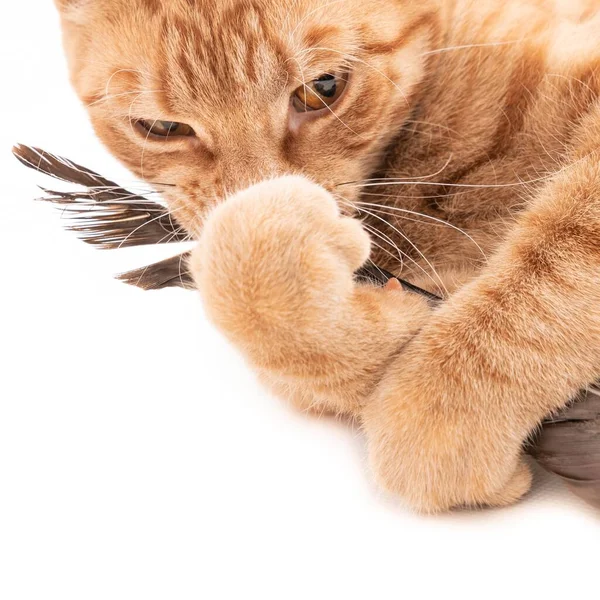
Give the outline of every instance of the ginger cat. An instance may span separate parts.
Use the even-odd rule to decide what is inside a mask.
[[[210,318],[244,354],[267,385],[302,408],[356,415],[364,426],[372,468],[380,484],[423,512],[436,512],[460,506],[503,505],[516,501],[530,488],[531,474],[522,459],[522,443],[545,417],[600,375],[600,0],[186,0],[58,0],[73,85],[87,106],[98,135],[124,164],[163,193],[176,220],[200,240],[190,265]],[[448,299],[438,308],[392,284],[383,289],[354,282],[353,272],[368,260]]]

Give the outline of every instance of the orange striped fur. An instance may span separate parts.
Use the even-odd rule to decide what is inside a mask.
[[[200,240],[190,265],[210,318],[245,355],[267,385],[302,408],[351,414],[361,421],[367,436],[372,469],[382,486],[401,496],[417,510],[435,512],[459,506],[502,505],[516,501],[529,489],[531,476],[521,457],[522,444],[540,421],[600,375],[600,35],[600,0],[245,0],[57,0],[63,19],[65,46],[75,88],[87,106],[98,135],[125,165],[163,191],[177,220]],[[290,97],[298,86],[327,72],[349,71],[348,87],[330,112],[292,123]],[[382,290],[354,284],[351,273],[368,259],[448,299],[436,309],[392,286]],[[197,136],[162,141],[142,135],[134,124],[138,119],[175,121],[192,125]]]

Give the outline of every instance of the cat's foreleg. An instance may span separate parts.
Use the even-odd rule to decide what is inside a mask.
[[[368,439],[372,467],[382,485],[407,499],[415,508],[426,511],[444,510],[461,505],[502,505],[515,500],[529,488],[530,477],[521,457],[523,442],[548,414],[562,407],[578,390],[596,379],[600,371],[600,160],[592,154],[554,176],[523,214],[510,236],[479,277],[452,296],[435,314],[388,370],[375,395],[362,414]]]
[[[210,319],[244,354],[269,385],[301,407],[345,413],[356,413],[377,384],[390,360],[427,320],[431,309],[422,298],[399,290],[384,290],[354,283],[353,272],[369,258],[370,240],[357,220],[342,216],[333,197],[322,188],[301,177],[284,177],[256,185],[225,201],[209,217],[191,261],[191,269]]]

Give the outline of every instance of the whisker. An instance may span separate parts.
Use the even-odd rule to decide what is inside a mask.
[[[361,207],[360,211],[373,217],[384,223],[385,225],[390,227],[408,243],[419,255],[431,270],[433,274],[437,277],[438,282],[415,260],[411,256],[406,255],[411,261],[429,277],[436,287],[439,286],[448,297],[449,293],[442,279],[435,268],[427,258],[413,242],[395,226],[388,221],[376,214]]]
[[[415,194],[387,194],[379,192],[361,191],[360,193],[360,197],[390,198],[393,199],[415,199]],[[420,200],[427,199],[431,199],[452,198],[459,195],[464,192],[456,191],[458,192],[427,195],[423,195],[419,194],[418,199]],[[386,187],[383,183],[381,187]]]
[[[399,269],[400,273],[403,269],[404,263],[404,253],[397,246],[388,236],[384,236],[375,228],[363,222],[363,226],[367,232],[375,236],[382,241],[387,243],[398,251],[398,255],[396,255],[391,252],[372,239],[371,240],[372,244],[391,257],[394,261],[399,260],[400,262]],[[374,262],[370,261],[376,266]]]
[[[158,216],[143,223],[128,234],[123,240],[117,247],[117,249],[121,248],[127,243],[129,239],[142,229],[142,228],[147,226],[158,221],[166,216],[172,224],[171,216],[176,212],[179,212],[182,208],[172,210],[168,212],[168,214],[163,213],[158,215]]]
[[[365,205],[374,208],[383,208],[387,210],[410,214],[416,216],[429,220],[440,226],[445,226],[450,228],[465,236],[470,241],[475,245],[486,261],[487,261],[487,256],[481,247],[473,237],[465,231],[449,222],[427,214],[402,208],[391,206],[374,204],[374,203],[357,202],[357,206],[361,206]]]
[[[450,155],[442,167],[435,172],[427,175],[414,177],[410,178],[412,180],[419,180],[428,179],[439,175],[444,172],[449,165],[452,159],[453,155],[451,153]],[[363,182],[373,183],[377,183],[384,186],[390,181],[403,181],[404,179],[408,180],[409,178],[398,178],[394,179],[386,178],[371,178],[363,180]],[[347,185],[345,184],[338,184],[341,185]]]
[[[145,94],[159,93],[164,90],[133,90],[135,91],[124,92],[116,94],[108,94],[93,102],[87,104],[87,108],[91,108],[103,102],[118,98],[136,94],[139,96]]]
[[[104,96],[109,94],[109,90],[113,79],[118,75],[122,73],[127,73],[140,74],[147,77],[157,79],[159,78],[153,76],[138,69],[131,69],[123,68],[117,70],[113,72],[109,78],[106,83]]]
[[[520,187],[548,180],[553,176],[551,175],[546,176],[526,181],[515,182],[503,184],[467,184],[440,182],[431,182],[419,181],[415,179],[409,180],[395,180],[391,179],[373,183],[367,183],[353,182],[338,184],[341,187],[351,186],[360,188],[365,187],[378,187],[397,186],[404,185],[446,187],[455,188],[478,189],[497,189],[515,187]]]
[[[367,231],[392,247],[397,251],[397,256],[392,253],[378,244],[373,240],[371,240],[375,246],[386,253],[394,259],[400,261],[400,271],[402,271],[404,264],[404,255],[410,260],[410,257],[400,249],[396,243],[388,236],[383,232],[378,230],[374,227],[363,221],[362,224]],[[339,200],[352,208],[360,214],[361,210],[351,202],[344,198],[339,198]]]
[[[592,150],[575,161],[555,171],[539,177],[523,181],[498,184],[473,184],[459,183],[419,181],[417,177],[407,180],[401,178],[382,180],[375,183],[363,183],[359,181],[346,182],[337,184],[337,187],[342,187],[351,186],[360,188],[365,187],[384,187],[397,185],[432,186],[465,189],[502,189],[516,187],[523,187],[534,184],[549,181],[558,175],[571,169],[594,154],[599,150]]]
[[[369,257],[368,261],[380,274],[384,280],[387,279],[388,276],[385,271],[384,271],[370,258]],[[379,245],[377,245],[379,248],[383,250]],[[376,243],[372,241],[375,245]]]
[[[419,125],[423,125],[441,129],[445,130],[458,136],[463,137],[461,133],[458,131],[445,125],[428,121],[417,120],[409,119],[404,119],[404,123]]]
[[[151,134],[151,131],[155,126],[159,119],[155,119],[152,125],[149,129],[148,131],[142,147],[142,150],[140,162],[140,169],[142,177],[143,178],[145,178],[144,173],[144,162],[146,147]]]
[[[485,43],[469,44],[453,46],[427,51],[419,55],[419,57],[434,55],[453,51],[469,49],[493,47],[497,47],[516,44],[524,42],[528,38],[522,38],[518,40],[502,41]]]

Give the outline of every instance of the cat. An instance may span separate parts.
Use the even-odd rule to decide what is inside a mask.
[[[347,414],[360,420],[367,440],[370,463],[377,482],[418,511],[433,513],[458,507],[503,506],[519,500],[531,487],[531,472],[522,457],[523,443],[545,418],[600,375],[600,229],[600,0],[328,0],[57,0],[72,81],[101,140],[132,171],[162,193],[175,219],[199,241],[189,265],[210,319],[245,356],[267,386],[302,409]],[[402,290],[395,279],[384,288],[356,283],[353,274],[367,260],[445,298],[441,306]]]

